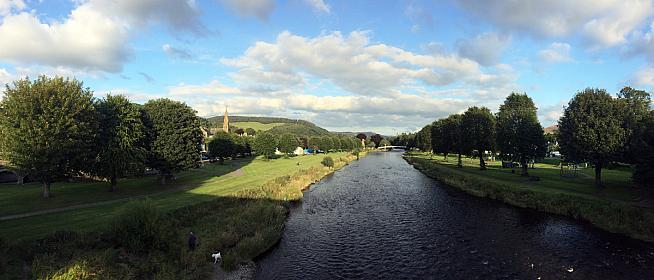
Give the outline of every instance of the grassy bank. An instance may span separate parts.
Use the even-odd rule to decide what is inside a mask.
[[[478,167],[478,160],[465,159],[463,168],[456,168],[456,160],[453,156],[448,162],[440,156],[431,156],[421,153],[406,153],[405,159],[423,173],[446,184],[477,196],[499,200],[519,207],[535,209],[541,211],[563,215],[590,222],[596,226],[611,232],[620,233],[639,239],[654,242],[654,210],[641,195],[640,190],[632,185],[626,170],[605,170],[606,188],[599,190],[593,187],[593,177],[588,175],[593,170],[582,170],[577,178],[564,178],[559,175],[559,170],[556,166],[546,163],[537,164],[535,169],[529,169],[530,174],[540,177],[540,181],[531,181],[527,178],[511,173],[510,169],[502,169],[499,162],[490,162],[487,171],[481,171]]]
[[[281,236],[290,201],[300,199],[303,189],[335,170],[344,166],[356,157],[342,153],[328,154],[335,160],[335,169],[323,168],[319,163],[324,156],[320,155],[268,161],[258,160],[238,163],[240,167],[233,172],[208,178],[201,176],[188,182],[198,184],[194,188],[176,192],[155,195],[147,199],[102,206],[3,222],[1,232],[14,243],[0,246],[0,250],[8,251],[0,260],[1,278],[90,279],[196,279],[209,278],[214,268],[210,255],[213,251],[221,251],[223,255],[223,268],[230,270],[243,261],[250,260],[273,246]],[[198,249],[190,252],[185,246],[189,230],[195,232],[199,239]],[[46,231],[67,229],[53,234],[34,234],[42,228]],[[210,172],[214,165],[206,167],[204,171]],[[21,236],[20,230],[29,237]]]

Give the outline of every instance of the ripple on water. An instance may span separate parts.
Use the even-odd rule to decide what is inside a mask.
[[[278,246],[258,261],[257,278],[262,279],[523,279],[563,279],[654,279],[654,249],[652,245],[601,231],[565,218],[512,207],[493,201],[476,198],[448,187],[444,187],[423,175],[405,162],[397,152],[370,154],[319,183],[306,192],[302,202],[292,209],[281,241]],[[566,272],[572,266],[575,272]]]

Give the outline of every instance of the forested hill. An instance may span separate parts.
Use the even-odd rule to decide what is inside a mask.
[[[252,128],[256,130],[262,130],[270,132],[274,134],[279,134],[290,133],[299,136],[321,136],[330,135],[330,132],[325,129],[305,120],[298,120],[285,118],[271,117],[232,116],[229,116],[230,126],[234,128],[244,128],[242,129]],[[208,120],[213,128],[221,128],[224,116],[216,116],[208,119]]]

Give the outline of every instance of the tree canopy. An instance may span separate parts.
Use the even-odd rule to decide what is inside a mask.
[[[237,153],[237,148],[235,144],[231,135],[225,132],[221,131],[213,135],[208,144],[208,154],[210,158],[218,158],[220,163],[223,164],[224,158],[229,157]]]
[[[493,151],[495,136],[495,119],[489,109],[485,107],[474,107],[470,107],[463,115],[461,121],[461,129],[465,136],[463,139],[463,147],[464,153],[473,156],[475,151],[476,151],[480,161],[480,169],[485,171],[486,167],[484,159],[484,151]]]
[[[284,133],[280,138],[278,145],[278,149],[282,152],[286,154],[294,153],[292,152],[298,147],[299,143],[297,139],[294,135],[289,133]]]
[[[163,98],[149,101],[143,106],[147,117],[146,127],[148,131],[149,143],[149,150],[148,161],[150,166],[158,170],[161,174],[162,185],[166,183],[166,178],[179,171],[197,166],[201,154],[202,134],[199,128],[199,121],[194,110],[184,103]]]
[[[263,133],[258,133],[252,145],[253,151],[259,155],[263,155],[266,158],[271,158],[274,154],[277,146],[277,142],[275,136],[271,134],[266,132],[261,132]]]
[[[625,141],[626,135],[626,130],[623,126],[621,107],[619,101],[613,98],[604,89],[596,89],[588,88],[576,94],[565,109],[563,115],[559,121],[559,142],[561,151],[567,161],[578,162],[592,162],[595,166],[595,180],[596,186],[601,187],[601,168],[612,159],[621,148]]]
[[[547,146],[542,126],[540,124],[537,117],[537,110],[532,99],[525,94],[513,93],[506,98],[505,102],[501,105],[497,114],[497,147],[500,151],[503,157],[519,161],[522,166],[522,176],[528,176],[528,170],[527,165],[528,161],[545,155]]]
[[[107,95],[104,99],[97,101],[95,105],[100,119],[99,123],[100,127],[98,141],[98,147],[97,163],[95,172],[100,176],[109,179],[111,187],[109,191],[116,191],[117,179],[128,174],[133,174],[135,170],[142,170],[144,167],[146,152],[145,141],[145,130],[142,118],[142,112],[138,105],[132,103],[125,97],[121,95]]]
[[[42,76],[33,81],[28,78],[16,81],[10,86],[6,86],[4,98],[0,103],[0,129],[2,133],[0,140],[5,153],[4,157],[15,167],[29,173],[31,177],[43,183],[43,197],[50,197],[50,183],[64,176],[73,174],[80,170],[86,171],[90,167],[88,163],[92,161],[95,142],[98,130],[98,116],[94,106],[92,92],[79,81],[59,77],[51,78]]]

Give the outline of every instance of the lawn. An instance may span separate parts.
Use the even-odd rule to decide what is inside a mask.
[[[209,164],[201,168],[186,171],[178,174],[178,178],[172,185],[160,186],[156,177],[148,177],[119,181],[118,193],[107,192],[108,184],[103,182],[87,183],[61,183],[53,184],[54,198],[44,199],[40,197],[41,190],[39,184],[28,184],[24,186],[4,185],[0,187],[0,207],[2,216],[103,201],[108,201],[135,196],[140,197],[147,195],[159,209],[167,211],[225,196],[235,196],[240,192],[258,188],[263,184],[278,177],[293,174],[311,167],[320,166],[320,162],[325,155],[313,155],[278,159],[267,161],[259,158],[228,161],[223,165],[217,164]],[[24,218],[0,221],[0,237],[12,240],[27,240],[41,237],[58,230],[73,230],[86,231],[97,230],[112,218],[116,209],[129,201],[124,199],[97,206]],[[345,157],[347,153],[332,153],[327,155],[334,158]]]
[[[240,128],[246,129],[248,128],[252,128],[256,131],[263,130],[261,131],[266,131],[274,127],[284,125],[284,123],[265,123],[267,124],[256,122],[232,122],[234,123],[230,123],[230,125]]]
[[[562,177],[560,168],[556,159],[544,159],[535,164],[535,169],[529,169],[530,175],[539,177],[540,181],[531,181],[519,175],[521,170],[517,167],[513,175],[510,168],[501,168],[501,161],[486,161],[487,170],[483,171],[479,169],[479,159],[462,157],[463,169],[456,168],[457,160],[455,155],[450,155],[447,161],[440,155],[431,155],[412,152],[412,156],[424,159],[429,159],[434,162],[452,168],[456,172],[477,176],[491,181],[507,183],[520,188],[533,189],[555,193],[568,193],[585,196],[590,196],[627,202],[631,202],[640,198],[639,189],[635,187],[631,179],[631,172],[622,168],[613,170],[607,169],[602,169],[602,178],[605,188],[599,189],[594,186],[594,168],[580,168],[576,177]]]
[[[487,170],[479,170],[479,159],[463,158],[463,168],[456,167],[457,160],[453,154],[447,161],[440,155],[413,152],[405,154],[405,159],[423,173],[448,185],[462,190],[473,195],[499,200],[515,206],[568,216],[577,219],[587,221],[607,231],[624,234],[638,239],[654,242],[654,204],[651,196],[645,190],[634,185],[631,180],[630,168],[602,169],[603,189],[594,186],[594,169],[588,168],[579,170],[577,177],[561,177],[557,160],[549,160],[535,164],[535,169],[529,169],[530,176],[538,177],[538,182],[519,175],[519,168],[513,174],[510,168],[501,168],[501,161],[487,161]]]

